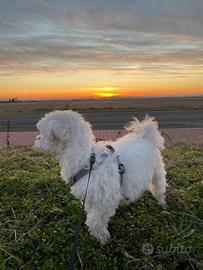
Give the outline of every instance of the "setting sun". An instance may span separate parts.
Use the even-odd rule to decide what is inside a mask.
[[[106,98],[104,97],[109,98],[117,95],[113,93],[106,93],[102,92],[104,93],[97,93],[96,96],[99,97]]]
[[[118,89],[113,87],[99,87],[101,88],[97,88],[95,93],[96,97],[107,98],[113,97],[118,95]]]

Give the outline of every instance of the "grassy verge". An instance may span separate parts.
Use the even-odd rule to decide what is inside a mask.
[[[203,149],[199,146],[188,147],[182,145],[164,150],[169,186],[167,194],[168,211],[161,211],[152,197],[149,193],[144,194],[137,202],[128,206],[121,206],[112,219],[109,228],[112,237],[108,243],[102,247],[90,236],[85,225],[82,230],[80,245],[78,250],[80,259],[77,263],[75,269],[154,269],[158,270],[191,269],[202,269],[203,265],[201,259],[202,251],[200,245],[202,238],[201,230],[203,225],[202,214],[203,208],[202,201],[203,187],[202,183],[203,177]],[[44,270],[53,269],[65,269],[70,252],[73,234],[78,217],[80,206],[77,200],[73,198],[69,192],[69,188],[64,184],[59,176],[59,167],[55,160],[30,148],[20,147],[0,151],[0,270],[27,269],[40,269]]]
[[[54,110],[64,110],[69,109],[77,111],[82,113],[87,112],[108,112],[106,111],[113,112],[124,111],[129,112],[127,111],[133,112],[142,111],[146,112],[147,111],[164,111],[185,110],[203,110],[203,106],[202,105],[194,106],[175,105],[167,106],[163,105],[165,106],[161,106],[151,107],[150,106],[144,107],[113,107],[113,106],[97,108],[99,107],[92,107],[82,108],[74,107],[66,108],[66,106],[57,106],[49,108],[50,107],[44,108],[39,108],[31,109],[33,108],[25,109],[21,109],[23,108],[18,109],[6,110],[0,111],[2,113],[10,114],[11,115],[17,113],[45,113],[50,112]]]

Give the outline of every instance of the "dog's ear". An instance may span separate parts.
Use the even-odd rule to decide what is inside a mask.
[[[48,131],[52,139],[65,140],[66,140],[68,136],[70,138],[72,134],[72,128],[69,122],[61,121],[53,119],[54,120],[49,120],[48,125]]]

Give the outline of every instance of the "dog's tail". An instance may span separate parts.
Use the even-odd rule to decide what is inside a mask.
[[[141,120],[141,122],[136,118],[125,127],[126,130],[135,133],[137,137],[138,136],[150,141],[154,146],[160,149],[164,149],[164,139],[161,135],[160,131],[158,129],[158,124],[153,117],[149,117],[147,114],[145,118],[142,122]]]

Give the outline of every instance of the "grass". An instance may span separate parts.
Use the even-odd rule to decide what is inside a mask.
[[[169,186],[167,193],[168,211],[161,211],[155,201],[149,193],[144,194],[137,202],[128,206],[121,206],[111,220],[109,227],[111,234],[111,239],[103,248],[89,234],[86,227],[82,227],[80,245],[78,250],[79,258],[76,263],[75,269],[100,269],[104,270],[137,269],[173,270],[178,269],[202,269],[203,265],[201,259],[203,250],[201,249],[203,220],[202,221],[203,209],[202,201],[203,187],[202,183],[203,177],[203,150],[201,146],[190,146],[180,145],[165,150],[163,154],[165,159]],[[78,219],[80,207],[79,202],[69,193],[69,189],[61,179],[59,175],[59,166],[55,160],[36,151],[31,148],[19,147],[1,150],[0,155],[0,270],[27,269],[31,270],[66,269],[71,247],[75,225]],[[154,248],[151,255],[147,254],[147,242]]]
[[[89,112],[103,112],[110,111],[108,112],[116,111],[114,112],[123,111],[129,112],[128,111],[132,112],[142,111],[146,112],[147,110],[152,111],[165,111],[184,110],[203,110],[203,106],[202,105],[196,106],[189,105],[189,106],[182,105],[172,106],[174,105],[168,106],[163,105],[165,106],[157,106],[153,108],[149,106],[147,107],[138,108],[132,107],[105,107],[105,106],[100,108],[96,107],[92,107],[82,108],[78,109],[78,107],[73,107],[69,109],[74,110],[82,113]],[[61,106],[63,107],[53,107],[49,108],[49,107],[42,108],[24,109],[21,108],[12,110],[12,112],[8,109],[9,110],[4,110],[3,113],[8,113],[11,115],[17,113],[45,113],[50,112],[54,110],[67,110],[66,106]]]

